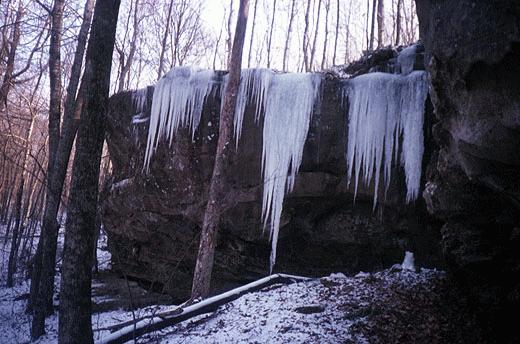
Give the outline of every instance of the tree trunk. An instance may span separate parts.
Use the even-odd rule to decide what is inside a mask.
[[[397,47],[400,43],[401,39],[401,12],[402,0],[397,0],[396,20],[396,39],[395,44]]]
[[[229,8],[230,10],[228,18],[227,27],[227,38],[226,42],[227,48],[227,68],[229,71],[230,65],[231,67],[232,47],[232,28],[233,8],[233,0],[230,0]]]
[[[137,43],[139,31],[139,20],[138,16],[139,4],[139,0],[135,0],[135,5],[133,19],[133,29],[132,38],[130,44],[130,49],[128,57],[125,64],[124,62],[121,67],[121,73],[119,78],[118,93],[124,90],[127,80],[130,79],[130,72],[133,62],[135,54],[137,47]]]
[[[287,70],[287,63],[289,47],[291,34],[292,32],[292,27],[295,15],[295,8],[296,0],[292,0],[290,16],[289,21],[288,31],[286,37],[284,52],[283,61],[283,71],[286,72]]]
[[[13,282],[13,278],[16,268],[16,264],[18,249],[17,245],[18,237],[20,231],[21,221],[22,213],[21,215],[22,202],[24,186],[24,182],[23,171],[22,172],[22,176],[19,183],[16,199],[15,207],[14,211],[15,223],[14,227],[12,231],[12,236],[11,245],[8,263],[7,282],[7,287],[11,288],[14,284]]]
[[[311,51],[310,62],[310,68],[313,69],[315,53],[316,53],[317,43],[317,38],[319,30],[319,26],[321,10],[321,6],[322,0],[317,0],[318,2],[318,6],[316,22],[315,30],[314,34],[313,43]]]
[[[253,44],[256,21],[256,17],[257,11],[258,0],[255,0],[254,3],[254,8],[252,24],[252,28],[251,32],[249,45],[248,60],[248,68],[252,67],[251,66],[251,60]]]
[[[383,0],[378,0],[377,14],[378,30],[378,43],[377,47],[380,48],[383,46],[384,24],[384,5]]]
[[[13,84],[13,76],[17,49],[20,42],[21,32],[20,28],[24,12],[21,1],[18,8],[14,25],[9,46],[9,51],[7,55],[7,59],[4,76],[2,82],[0,86],[0,112],[7,106],[7,101],[9,92]]]
[[[337,0],[336,7],[337,12],[336,14],[336,18],[335,37],[334,44],[333,59],[332,64],[335,65],[336,65],[337,48],[338,44],[339,31],[340,19],[340,0]]]
[[[305,23],[303,39],[303,55],[305,71],[307,72],[310,70],[309,66],[308,55],[308,51],[309,39],[308,35],[309,25],[309,17],[311,4],[311,0],[307,0],[307,5],[305,15]]]
[[[378,0],[372,0],[372,9],[371,28],[370,37],[369,50],[372,51],[374,50],[374,44],[375,26],[376,8],[376,4]]]
[[[170,0],[165,28],[164,34],[162,40],[160,56],[159,61],[158,75],[157,80],[158,80],[162,77],[164,70],[164,60],[167,48],[167,42],[169,34],[170,22],[172,14],[174,2],[174,0]]]
[[[32,338],[37,338],[44,333],[45,317],[53,312],[52,301],[54,290],[56,251],[59,226],[57,219],[61,198],[71,152],[79,123],[79,114],[82,106],[83,92],[82,87],[78,90],[86,44],[92,16],[94,0],[87,0],[84,12],[84,19],[81,26],[71,72],[64,109],[63,123],[54,164],[48,173],[48,184],[40,239],[37,247],[31,279],[31,288],[29,301],[27,307],[28,312],[34,311],[32,326]]]
[[[324,70],[326,63],[327,56],[326,55],[327,51],[328,37],[328,26],[330,7],[330,0],[325,0],[325,9],[326,13],[325,24],[325,32],[324,43],[322,59],[321,64],[321,70]]]
[[[268,43],[267,54],[267,68],[271,68],[271,54],[272,38],[274,27],[276,12],[276,0],[274,0],[273,5],[273,9],[270,27]]]
[[[249,0],[241,0],[238,15],[232,51],[228,83],[225,91],[223,109],[221,113],[219,124],[219,136],[215,160],[203,225],[201,233],[198,255],[194,275],[192,289],[192,299],[209,296],[211,277],[213,267],[216,239],[224,197],[225,170],[230,156],[234,151],[233,145],[228,144],[232,141],[233,116],[234,116],[240,79],[243,48],[247,24]]]
[[[76,153],[74,159],[64,247],[61,281],[59,323],[59,343],[93,343],[91,316],[91,290],[93,247],[97,209],[99,172],[104,136],[106,111],[108,107],[111,65],[120,0],[97,0],[87,54],[85,72],[83,79],[86,97],[84,110],[81,119],[76,146]]]

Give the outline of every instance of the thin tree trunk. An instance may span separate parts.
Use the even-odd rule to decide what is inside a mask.
[[[128,57],[121,67],[121,73],[119,78],[118,93],[124,90],[126,84],[126,80],[130,78],[130,72],[133,62],[135,54],[137,47],[137,43],[139,31],[139,22],[138,18],[139,4],[139,0],[135,0],[135,5],[133,19],[133,29],[132,38],[130,44],[130,49]]]
[[[317,14],[316,23],[313,41],[311,52],[310,61],[310,68],[313,69],[315,53],[316,53],[317,43],[317,38],[319,30],[319,26],[321,10],[321,6],[322,0],[317,0],[318,2],[318,7]]]
[[[7,104],[8,95],[11,88],[13,84],[13,76],[17,49],[20,42],[21,32],[21,28],[20,28],[24,14],[24,11],[22,6],[22,2],[20,2],[17,12],[9,46],[9,50],[3,79],[0,88],[0,111],[3,111]]]
[[[59,324],[59,343],[93,343],[91,317],[91,289],[93,250],[93,242],[97,210],[99,174],[105,127],[105,120],[108,103],[112,55],[114,48],[117,19],[121,0],[97,0],[87,54],[85,72],[83,83],[85,87],[86,100],[79,129],[73,168],[67,218],[61,278]]]
[[[24,186],[24,182],[23,171],[19,184],[16,199],[15,207],[14,211],[15,223],[14,227],[12,231],[12,236],[11,245],[8,263],[7,282],[7,287],[13,287],[13,278],[16,268],[16,264],[18,248],[16,244],[18,240],[18,235],[20,230],[22,213],[21,215],[22,202]]]
[[[226,42],[227,48],[227,69],[229,70],[231,62],[232,52],[232,28],[233,8],[233,0],[230,0],[230,2],[229,6],[230,10],[227,25],[227,38]]]
[[[254,8],[252,24],[252,28],[251,32],[249,45],[248,60],[248,68],[252,67],[251,66],[251,61],[253,44],[254,36],[256,21],[257,10],[258,0],[255,0],[254,3]]]
[[[372,9],[371,28],[370,37],[369,50],[372,51],[374,50],[374,44],[375,26],[376,8],[376,4],[378,0],[372,0]]]
[[[233,120],[237,99],[237,95],[240,81],[242,56],[247,24],[249,0],[241,0],[238,15],[232,51],[228,82],[224,97],[224,103],[219,122],[219,136],[213,171],[208,198],[200,239],[199,248],[192,286],[192,299],[209,296],[211,277],[213,267],[216,238],[223,204],[226,166],[229,162],[229,157],[234,151],[233,145],[228,144],[232,141],[232,132]]]
[[[311,0],[307,0],[307,5],[305,15],[305,23],[303,39],[303,55],[305,71],[307,72],[310,70],[309,66],[308,55],[308,51],[309,39],[308,35],[309,25],[309,17],[311,4]]]
[[[327,51],[328,37],[328,26],[330,7],[330,0],[325,0],[325,9],[326,13],[325,24],[325,32],[324,43],[322,59],[321,64],[321,70],[324,70],[326,64],[326,60],[327,56],[326,55]]]
[[[292,28],[295,15],[295,8],[296,0],[292,0],[290,17],[289,20],[288,32],[287,32],[284,50],[283,63],[283,68],[282,68],[284,72],[287,71],[287,63],[289,47],[291,34],[292,32]]]
[[[333,59],[332,64],[335,65],[336,65],[337,48],[338,44],[339,31],[340,19],[340,0],[337,0],[336,5],[337,9],[336,18],[335,37],[334,44]]]
[[[94,1],[88,0],[85,4],[84,19],[81,26],[71,72],[70,80],[67,89],[67,95],[65,100],[63,125],[54,163],[49,172],[47,192],[41,231],[41,235],[34,260],[34,264],[31,279],[31,291],[27,308],[28,312],[34,311],[32,326],[32,338],[37,338],[44,333],[45,317],[53,312],[52,300],[54,292],[54,282],[57,240],[59,227],[57,216],[71,152],[79,123],[79,112],[81,111],[83,94],[82,87],[78,88],[89,29],[92,17]]]
[[[395,44],[397,47],[400,43],[401,39],[401,12],[402,0],[397,0],[396,22],[396,39]]]
[[[167,19],[166,21],[164,34],[162,40],[160,56],[159,62],[158,75],[157,80],[158,80],[162,77],[164,70],[164,61],[165,55],[167,48],[167,42],[169,34],[170,23],[173,9],[174,1],[175,0],[170,0],[170,3],[168,9]]]
[[[274,0],[273,5],[273,9],[270,27],[268,43],[267,54],[267,68],[271,68],[271,52],[272,42],[272,38],[274,27],[276,12],[276,0]]]
[[[383,46],[384,24],[384,5],[383,0],[378,0],[377,12],[378,32],[378,43],[377,47],[380,48]]]

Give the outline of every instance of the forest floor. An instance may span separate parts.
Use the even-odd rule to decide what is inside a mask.
[[[137,339],[137,343],[477,343],[483,342],[476,328],[474,318],[464,303],[464,297],[458,293],[443,271],[421,269],[417,271],[402,270],[398,264],[389,269],[374,273],[361,273],[348,277],[340,273],[321,278],[287,285],[275,284],[256,292],[247,294],[220,307],[214,312],[198,316],[182,323]],[[93,293],[94,311],[92,318],[94,339],[98,341],[110,334],[113,326],[136,318],[140,318],[175,309],[173,305],[154,305],[141,307],[140,302],[148,303],[158,295],[149,295],[134,282],[125,281],[110,273],[110,255],[107,250],[105,238],[101,236],[97,254],[100,264],[100,272],[93,281]],[[5,281],[9,244],[0,247],[1,258],[0,265],[0,343],[29,343],[30,317],[24,313],[30,283],[21,275],[17,276],[18,285],[13,288],[5,288]],[[47,319],[46,329],[47,334],[36,343],[56,343],[58,322],[56,314]],[[134,302],[134,311],[124,310],[117,298],[123,297],[125,286]],[[55,297],[55,307],[60,301]],[[56,287],[60,281],[57,275]]]

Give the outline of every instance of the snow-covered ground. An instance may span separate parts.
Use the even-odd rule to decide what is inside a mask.
[[[408,259],[406,269],[402,269],[399,264],[389,269],[375,273],[362,273],[349,277],[339,273],[322,278],[290,284],[275,284],[256,292],[247,294],[220,307],[214,312],[198,316],[179,324],[137,339],[138,343],[392,343],[421,343],[468,342],[457,334],[462,333],[461,326],[471,326],[471,321],[464,308],[457,307],[458,296],[454,294],[444,272],[425,269],[415,272]],[[13,288],[5,288],[5,267],[9,246],[2,246],[0,290],[0,343],[28,343],[30,339],[30,317],[24,313],[30,284],[18,275],[19,284]],[[176,309],[176,306],[155,305],[138,309],[133,312],[121,309],[94,313],[92,319],[95,340],[100,341],[115,330],[114,326],[138,318],[152,319],[156,314]],[[58,322],[56,313],[46,321],[47,334],[36,343],[56,343]],[[106,245],[106,237],[101,236],[97,253],[101,269],[109,269],[110,257]],[[106,301],[111,296],[103,294],[103,283],[98,280],[93,280],[93,301],[98,304]],[[55,281],[58,287],[59,275]]]

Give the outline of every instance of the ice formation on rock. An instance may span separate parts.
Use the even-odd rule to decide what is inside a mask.
[[[407,193],[407,202],[415,200],[419,194],[420,184],[422,157],[424,149],[423,135],[424,107],[428,91],[426,71],[416,71],[406,75],[399,75],[384,73],[370,73],[349,80],[346,85],[346,91],[349,101],[349,121],[347,154],[348,172],[348,182],[354,179],[356,195],[360,177],[367,186],[373,179],[375,188],[374,199],[374,207],[377,202],[381,169],[383,169],[383,179],[386,193],[390,182],[392,163],[398,159],[400,139],[402,139],[401,156],[401,163],[404,167],[406,177]]]
[[[401,265],[401,268],[404,270],[408,270],[415,271],[415,261],[414,254],[411,252],[407,251],[406,250],[404,259]]]
[[[321,83],[321,76],[317,74],[277,74],[268,69],[246,69],[241,72],[241,80],[234,119],[235,136],[237,145],[240,138],[245,110],[247,103],[256,105],[255,120],[259,121],[263,109],[264,119],[262,163],[262,170],[264,185],[262,218],[265,228],[269,223],[272,248],[270,263],[271,272],[276,259],[276,250],[284,195],[293,189],[295,180],[300,164],[314,106]],[[144,167],[148,169],[151,157],[161,139],[165,138],[171,142],[179,127],[190,127],[193,135],[199,124],[204,101],[216,83],[215,71],[201,70],[189,67],[178,67],[171,70],[156,84],[152,104]],[[133,100],[138,108],[142,108],[146,101],[146,92],[139,91]],[[228,78],[224,77],[221,84],[221,93],[223,95]],[[135,123],[141,119],[136,117]]]
[[[143,88],[132,91],[131,98],[132,96],[132,103],[135,109],[135,113],[140,113],[144,112],[147,100],[147,89],[148,91],[147,87]]]
[[[155,150],[161,138],[166,138],[171,143],[175,134],[180,127],[189,127],[192,132],[192,138],[199,124],[204,102],[206,98],[213,88],[215,83],[215,72],[212,70],[202,70],[191,67],[176,67],[169,72],[159,80],[155,86],[154,96],[153,96],[147,145],[144,164],[145,169],[148,169],[151,156]]]
[[[270,261],[270,269],[271,273],[276,259],[276,249],[284,197],[286,192],[292,191],[299,168],[301,163],[304,145],[306,139],[315,102],[318,97],[321,80],[320,74],[272,74],[264,106],[265,110],[263,137],[262,168],[264,183],[262,214],[264,228],[268,223],[270,227],[270,236],[272,247]]]
[[[402,75],[406,75],[410,74],[413,70],[416,57],[417,45],[414,44],[404,49],[399,53],[397,58],[397,62],[400,67],[400,71]]]
[[[270,81],[274,74],[273,70],[262,68],[249,68],[241,70],[241,79],[237,99],[236,109],[234,119],[234,132],[236,144],[238,148],[238,143],[241,136],[241,132],[245,110],[248,104],[256,104],[255,121],[258,123],[263,109]],[[223,105],[224,90],[225,90],[227,83],[227,74],[222,82],[221,95],[222,99],[221,104]]]

